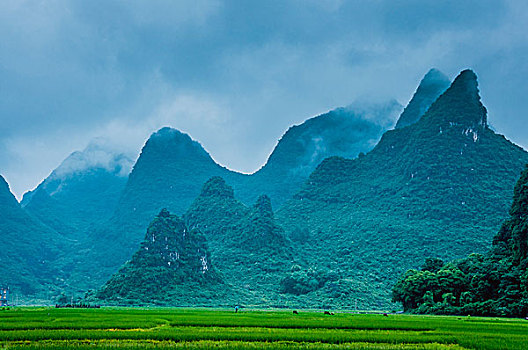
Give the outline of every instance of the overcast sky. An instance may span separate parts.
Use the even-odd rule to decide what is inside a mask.
[[[232,169],[251,173],[263,164],[279,138],[289,126],[336,107],[347,105],[358,99],[382,100],[393,98],[406,105],[422,76],[432,67],[437,67],[453,79],[461,69],[472,68],[478,74],[483,101],[489,112],[489,121],[496,130],[523,147],[528,147],[528,5],[528,1],[423,1],[342,1],[336,0],[224,1],[206,0],[172,1],[153,0],[137,1],[42,1],[0,0],[0,170],[17,196],[34,187],[73,151],[83,149],[94,137],[102,137],[133,152],[138,152],[149,134],[165,125],[180,129],[202,143],[216,161]]]

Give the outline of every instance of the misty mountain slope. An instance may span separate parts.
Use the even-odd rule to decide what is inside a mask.
[[[185,219],[189,227],[198,229],[203,232],[210,244],[212,260],[222,275],[226,283],[233,287],[233,294],[229,300],[234,303],[242,303],[246,305],[268,305],[277,301],[279,290],[279,282],[289,270],[293,259],[291,253],[291,243],[285,236],[284,231],[275,219],[270,200],[267,196],[260,196],[253,206],[247,206],[235,198],[233,189],[221,177],[214,177],[205,183],[200,195],[195,200],[185,215]]]
[[[372,293],[382,290],[385,296],[377,300],[360,299],[361,304],[371,307],[385,305],[390,298],[389,291],[395,277],[408,268],[422,262],[425,257],[434,256],[449,259],[488,249],[491,238],[507,214],[511,189],[528,159],[528,153],[488,128],[486,110],[480,101],[475,73],[464,70],[419,121],[407,127],[386,132],[372,152],[355,160],[349,160],[337,157],[326,159],[314,172],[299,193],[278,211],[277,217],[290,235],[296,232],[305,232],[313,260],[327,265],[348,266],[347,272],[350,278],[365,278]]]
[[[34,190],[26,193],[21,203],[26,211],[59,232],[75,239],[83,238],[84,232],[96,225],[109,219],[114,210],[125,184],[133,162],[130,158],[103,145],[92,143],[81,152],[74,152],[69,156]]]
[[[402,108],[395,99],[380,103],[356,103],[344,108],[339,108],[307,120],[301,124],[289,128],[279,141],[266,163],[263,167],[249,178],[247,187],[254,189],[253,193],[247,193],[243,191],[237,191],[244,202],[249,203],[256,201],[256,194],[266,193],[271,199],[275,207],[279,207],[297,191],[300,186],[323,159],[332,156],[340,156],[348,158],[355,158],[361,153],[366,153],[374,147],[383,133],[393,126]]]
[[[0,175],[0,235],[2,239],[2,246],[0,250],[0,266],[2,266],[2,272],[0,276],[0,286],[8,286],[13,293],[18,293],[26,296],[30,295],[37,296],[46,291],[55,289],[62,284],[59,280],[61,276],[55,266],[56,261],[61,253],[63,247],[59,244],[63,239],[60,235],[32,218],[22,209],[14,196],[10,191],[7,183],[4,178]]]
[[[413,124],[419,120],[432,104],[450,85],[450,79],[438,70],[433,68],[424,76],[412,98],[399,118],[395,128],[398,129]]]
[[[164,209],[153,219],[148,228],[145,237],[139,248],[128,262],[105,283],[92,297],[96,300],[101,300],[106,303],[131,304],[135,305],[143,303],[165,305],[185,305],[189,306],[217,304],[225,297],[225,287],[212,263],[206,240],[203,234],[196,229],[189,230],[182,219]]]

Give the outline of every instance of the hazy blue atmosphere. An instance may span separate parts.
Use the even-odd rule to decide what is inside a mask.
[[[393,98],[406,105],[423,75],[434,66],[453,78],[461,69],[472,68],[478,74],[483,103],[488,108],[490,124],[500,133],[523,147],[528,147],[527,119],[528,33],[528,3],[524,1],[338,1],[193,1],[1,1],[0,10],[0,170],[17,196],[34,187],[72,152],[84,148],[96,137],[135,156],[148,136],[158,128],[168,125],[188,133],[203,144],[216,161],[230,168],[251,173],[263,164],[279,138],[289,126],[336,107],[347,105],[356,100],[381,100]]]

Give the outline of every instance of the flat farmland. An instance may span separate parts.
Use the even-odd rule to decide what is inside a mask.
[[[125,308],[71,309],[35,308],[14,308],[0,311],[0,347],[10,349],[55,349],[59,348],[100,349],[130,348],[134,349],[161,348],[192,349],[494,349],[528,349],[528,321],[519,319],[401,315],[355,314],[337,312],[333,315],[325,315],[321,312],[304,311],[294,314],[290,311],[267,311],[242,309],[237,313],[231,310],[163,308]]]

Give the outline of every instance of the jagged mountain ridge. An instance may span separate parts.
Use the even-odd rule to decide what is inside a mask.
[[[372,292],[380,290],[389,291],[395,275],[423,260],[424,256],[437,256],[447,259],[463,256],[473,251],[486,251],[493,234],[506,216],[510,192],[519,173],[528,161],[527,152],[491,131],[486,125],[486,111],[480,101],[475,74],[468,70],[462,72],[451,85],[431,106],[423,117],[414,124],[385,133],[376,147],[367,155],[354,160],[333,157],[323,161],[310,177],[301,191],[278,211],[277,216],[288,232],[307,230],[313,235],[317,233],[317,240],[312,238],[311,244],[317,245],[313,259],[322,263],[354,266],[348,278],[365,278]],[[387,293],[379,296],[379,307],[391,297]]]
[[[484,235],[489,234],[491,226],[498,225],[503,190],[509,178],[515,179],[514,169],[524,161],[525,152],[489,130],[486,124],[486,111],[480,102],[474,74],[468,71],[461,75],[448,94],[444,93],[422,118],[412,125],[388,132],[373,151],[355,160],[336,158],[326,160],[311,176],[304,189],[292,202],[304,202],[302,211],[290,204],[276,215],[279,221],[285,223],[288,235],[293,242],[290,251],[302,257],[300,263],[306,265],[312,264],[331,272],[333,280],[319,289],[297,297],[287,296],[277,300],[294,301],[304,306],[315,305],[302,303],[330,300],[329,306],[350,307],[356,298],[363,307],[380,307],[388,298],[387,275],[378,274],[380,264],[387,267],[389,273],[398,274],[402,252],[408,255],[409,263],[423,259],[423,253],[436,252],[429,245],[446,246],[453,237],[458,240],[452,255],[458,256],[466,254],[465,249],[471,244],[482,251],[487,245]],[[131,247],[130,254],[135,250],[130,233],[145,229],[135,222],[126,220],[126,216],[122,216],[122,221],[114,223],[119,230],[111,230],[98,236],[93,250],[100,252],[97,262],[104,265],[96,271],[108,275],[115,271],[116,261],[121,258],[111,246]],[[181,197],[169,195],[167,186],[180,169],[176,167],[169,177],[162,167],[152,167],[156,176],[156,185],[166,197],[158,202],[161,206],[166,200],[175,205],[182,205]],[[199,145],[185,149],[184,153],[197,152],[200,166],[209,167],[208,155]],[[146,191],[129,203],[143,205],[143,195],[148,195],[150,183],[137,183]],[[129,210],[129,218],[143,214],[148,221],[148,215],[136,206],[123,207]],[[236,183],[240,174],[220,170],[219,174]],[[81,274],[87,285],[94,285],[102,277]],[[252,292],[266,296],[271,289],[258,291],[264,284],[255,282]],[[170,154],[175,147],[162,146],[154,154]],[[227,211],[217,211],[225,217],[226,228],[234,222]],[[258,210],[245,207],[243,218],[255,214]],[[496,163],[500,165],[496,176],[488,177],[486,172],[495,170]],[[258,264],[264,255],[258,253],[250,260]],[[281,259],[272,263],[270,271],[278,270]],[[488,209],[477,205],[481,201],[492,202]],[[324,239],[327,245],[314,244],[316,238]],[[163,155],[153,163],[163,165]],[[368,251],[364,248],[373,246],[384,248]],[[295,220],[282,218],[299,214]],[[418,247],[417,252],[411,252],[408,247]],[[291,272],[294,278],[299,270],[297,268]],[[243,191],[241,181],[236,191]],[[244,300],[265,300],[253,297]],[[306,276],[318,276],[308,272]],[[263,196],[262,204],[268,203]],[[453,236],[444,235],[445,230]],[[201,220],[209,220],[204,215]],[[484,154],[489,158],[483,161]]]
[[[233,287],[233,295],[230,300],[235,303],[242,303],[246,305],[263,305],[277,300],[279,288],[279,282],[292,264],[291,243],[285,236],[284,231],[275,218],[269,197],[264,195],[259,197],[253,206],[247,206],[235,198],[233,189],[221,177],[213,177],[205,183],[200,194],[191,205],[185,215],[185,220],[188,226],[197,228],[204,233],[210,243],[212,259],[224,277],[225,281]]]

